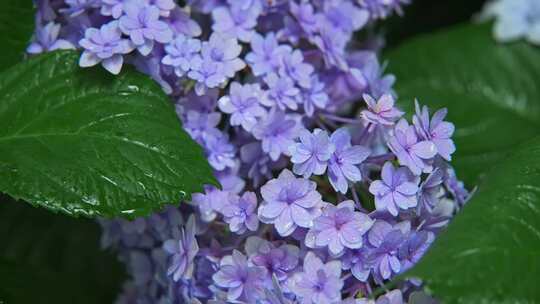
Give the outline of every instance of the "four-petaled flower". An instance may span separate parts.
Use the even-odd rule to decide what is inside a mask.
[[[264,78],[265,83],[269,86],[268,94],[268,98],[264,102],[265,105],[270,107],[275,105],[282,110],[290,109],[294,110],[298,109],[298,99],[300,91],[294,84],[293,80],[287,77],[279,77],[276,73],[271,73]]]
[[[272,32],[264,37],[256,33],[251,40],[251,52],[246,55],[246,60],[249,64],[255,76],[260,76],[271,73],[277,72],[283,55],[291,52],[290,46],[286,45],[279,45],[275,34]]]
[[[280,155],[284,154],[289,155],[289,147],[295,144],[294,140],[298,135],[301,129],[300,124],[292,115],[285,113],[274,108],[270,112],[259,124],[255,125],[252,131],[255,138],[261,141],[262,146],[262,150],[270,156],[271,160],[275,161],[279,159]]]
[[[232,255],[223,257],[220,262],[219,271],[212,276],[213,280],[217,286],[227,289],[227,301],[244,300],[253,303],[264,294],[263,285],[267,275],[265,267],[249,266],[246,258],[242,253],[234,249]]]
[[[164,65],[172,66],[176,75],[180,78],[182,76],[191,70],[193,66],[198,66],[201,60],[200,56],[201,44],[200,40],[188,37],[180,33],[175,39],[165,46],[165,50],[166,54],[161,61]]]
[[[261,1],[237,1],[228,6],[220,6],[212,11],[212,15],[214,23],[212,29],[216,32],[226,34],[234,37],[243,42],[249,42],[255,32],[254,28],[256,27],[258,18],[262,11]]]
[[[396,216],[398,215],[398,208],[404,210],[417,206],[417,197],[419,178],[412,175],[410,171],[406,168],[402,167],[396,169],[390,162],[386,162],[383,166],[381,173],[381,180],[377,180],[371,183],[369,190],[375,197],[375,203],[377,210],[384,211],[388,211],[391,215]]]
[[[344,252],[345,248],[356,249],[361,248],[363,244],[363,236],[371,227],[374,221],[367,215],[359,212],[355,212],[354,201],[344,201],[336,206],[329,204],[323,209],[322,215],[314,220],[314,224],[306,236],[305,242],[308,247],[315,248],[328,247],[329,252],[334,256],[339,256]]]
[[[79,63],[80,67],[88,67],[96,65],[99,63],[106,69],[113,74],[119,74],[120,71],[123,64],[123,55],[129,53],[134,49],[134,45],[129,40],[122,38],[122,34],[117,21],[113,21],[104,25],[100,29],[92,28],[88,28],[85,32],[85,37],[79,41],[80,46],[84,48],[84,50],[80,58]]]
[[[140,53],[145,56],[151,52],[154,46],[154,41],[156,41],[163,44],[171,41],[173,37],[173,33],[169,26],[166,22],[159,20],[160,16],[160,11],[158,7],[154,6],[147,6],[143,0],[127,2],[124,6],[124,15],[119,20],[119,26],[123,33],[129,36],[131,40],[137,48]]]
[[[370,96],[364,93],[363,98],[366,103],[368,108],[361,112],[361,117],[363,121],[365,126],[370,124],[377,125],[390,126],[394,125],[395,121],[401,117],[404,113],[396,108],[395,109],[394,102],[394,98],[389,94],[384,94],[376,101]]]
[[[247,239],[245,246],[246,253],[250,256],[250,260],[252,264],[266,268],[269,276],[275,276],[279,282],[285,281],[293,272],[297,267],[299,263],[300,251],[298,247],[288,244],[283,244],[279,246],[274,245],[273,243],[259,237],[254,236]]]
[[[389,279],[394,274],[399,273],[402,269],[402,264],[399,258],[399,249],[404,242],[405,242],[410,231],[410,222],[403,222],[393,225],[382,220],[377,220],[368,233],[368,243],[371,248],[369,251],[367,259],[367,264],[372,271],[375,279],[379,282]]]
[[[409,168],[415,175],[419,175],[423,172],[428,173],[432,172],[432,166],[429,161],[437,154],[437,149],[434,143],[428,140],[419,140],[414,127],[409,125],[406,120],[401,119],[396,125],[394,129],[394,135],[388,139],[388,145],[390,149],[397,157],[400,164]]]
[[[294,165],[293,168],[293,172],[308,178],[312,175],[320,175],[325,172],[329,161],[336,149],[335,145],[330,140],[327,132],[320,129],[315,129],[312,133],[304,129],[300,134],[300,142],[290,147],[291,161]]]
[[[454,132],[454,125],[449,122],[443,121],[448,112],[445,108],[436,111],[430,121],[428,106],[423,106],[421,110],[417,101],[415,99],[415,106],[416,112],[413,118],[413,124],[420,139],[430,141],[435,145],[438,154],[446,160],[451,161],[451,156],[456,150],[455,146],[451,138]]]
[[[341,300],[341,289],[344,283],[341,279],[341,262],[336,260],[324,263],[312,252],[308,252],[304,259],[303,272],[299,273],[293,278],[292,289],[295,295],[301,299],[301,303],[306,304],[327,304],[336,303]]]
[[[203,42],[201,52],[204,59],[218,64],[220,67],[219,69],[223,76],[231,78],[239,71],[243,69],[246,65],[244,61],[238,57],[242,51],[242,47],[235,38],[232,38],[222,34],[217,33],[213,33],[210,37],[208,41]]]
[[[331,143],[335,146],[335,150],[329,160],[328,169],[328,177],[331,184],[335,190],[345,194],[348,189],[348,181],[353,182],[358,182],[362,180],[361,172],[357,166],[360,164],[370,155],[371,151],[367,148],[357,145],[351,146],[351,137],[347,129],[343,128],[340,128],[333,133],[330,138]]]
[[[229,95],[224,96],[219,99],[218,104],[221,111],[230,115],[230,121],[232,126],[236,126],[241,125],[245,130],[249,132],[257,122],[257,118],[264,117],[266,114],[266,110],[262,107],[261,103],[265,97],[265,95],[258,84],[248,84],[242,85],[237,82],[233,82],[230,86]]]
[[[295,231],[297,227],[310,228],[313,224],[313,220],[321,214],[322,201],[321,196],[316,190],[316,183],[302,178],[296,178],[289,170],[285,169],[280,174],[277,179],[271,180],[261,187],[261,194],[264,200],[258,210],[259,219],[265,223],[274,224],[277,231],[281,236],[289,236]]]
[[[259,223],[256,212],[257,206],[257,198],[254,192],[246,192],[241,196],[232,193],[230,194],[226,204],[220,210],[224,217],[225,222],[228,223],[231,231],[240,234],[244,233],[246,230],[255,231],[258,229]]]

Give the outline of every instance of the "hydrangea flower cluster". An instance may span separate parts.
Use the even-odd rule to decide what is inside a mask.
[[[184,128],[202,147],[222,187],[205,186],[205,192],[193,194],[191,200],[147,217],[134,220],[103,220],[103,246],[115,248],[131,275],[117,303],[404,303],[420,286],[418,281],[409,281],[375,300],[368,300],[375,289],[417,262],[452,216],[470,197],[449,163],[455,150],[452,138],[455,126],[445,120],[446,110],[440,110],[431,115],[430,110],[417,104],[412,120],[407,121],[395,104],[394,77],[386,74],[377,57],[378,49],[373,41],[351,42],[354,35],[395,12],[399,13],[406,0],[270,0],[190,0],[181,5],[171,0],[38,0],[38,25],[34,41],[27,50],[33,54],[63,48],[81,49],[80,66],[100,65],[115,75],[127,62],[157,81],[173,100]]]

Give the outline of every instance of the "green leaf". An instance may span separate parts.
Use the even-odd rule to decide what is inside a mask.
[[[44,303],[67,304],[78,303],[82,304],[113,303],[119,292],[125,276],[122,265],[118,262],[113,253],[99,250],[100,229],[96,222],[88,219],[75,219],[51,213],[44,210],[10,200],[0,194],[0,238],[2,242],[0,253],[0,302],[8,303],[30,303],[35,304]]]
[[[503,160],[505,156],[513,147],[537,134],[540,130],[540,49],[525,43],[518,43],[507,45],[498,45],[492,37],[490,24],[484,25],[463,25],[444,31],[418,37],[386,54],[389,71],[397,76],[396,88],[401,106],[408,111],[413,111],[413,99],[417,98],[432,109],[447,107],[449,111],[448,119],[457,126],[454,138],[457,148],[453,163],[459,175],[470,185],[477,185],[487,169]]]
[[[479,191],[450,224],[449,228],[439,236],[424,258],[411,270],[401,277],[420,277],[429,290],[444,303],[540,303],[540,291],[537,287],[537,276],[540,271],[538,257],[540,253],[540,138],[528,141],[540,132],[540,49],[523,43],[499,45],[492,38],[490,24],[459,26],[449,30],[419,37],[388,53],[389,68],[398,78],[396,89],[402,106],[409,111],[413,111],[413,101],[415,97],[433,109],[444,107],[449,109],[449,120],[456,124],[455,140],[458,148],[453,161],[459,175],[472,185],[479,185]]]
[[[455,218],[447,230],[440,235],[426,255],[406,276],[422,278],[432,293],[446,303],[540,303],[540,288],[538,288],[538,276],[540,269],[540,136],[522,145],[491,171],[479,191]]]
[[[0,57],[0,72],[11,66],[21,61],[25,55],[25,50],[29,43],[34,29],[34,20],[35,12],[32,0],[1,0],[0,18],[0,38],[2,42],[2,54]]]
[[[77,66],[78,53],[71,51],[59,51],[38,56],[11,68],[0,75],[0,191],[42,207],[72,215],[99,216],[113,216],[122,215],[130,218],[149,214],[168,203],[176,203],[197,191],[201,191],[203,184],[216,184],[201,148],[183,131],[170,100],[155,83],[142,74],[128,70],[117,76],[110,75],[101,68],[81,69]]]

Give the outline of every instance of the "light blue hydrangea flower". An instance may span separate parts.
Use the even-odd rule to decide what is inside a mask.
[[[106,69],[113,74],[119,74],[124,60],[123,55],[131,52],[135,47],[131,41],[123,38],[121,30],[119,29],[117,21],[113,21],[103,25],[100,29],[92,28],[87,29],[85,33],[85,37],[79,41],[80,46],[84,48],[84,50],[80,58],[79,63],[80,67],[88,67],[96,65],[99,63]]]
[[[169,26],[166,22],[159,20],[160,16],[160,10],[155,6],[147,6],[143,0],[131,1],[126,3],[123,8],[125,13],[119,20],[119,26],[123,33],[129,36],[131,40],[137,48],[140,53],[145,56],[151,52],[154,46],[154,41],[161,43],[167,43],[171,41],[173,37],[173,33]]]
[[[525,39],[531,43],[540,45],[540,2],[536,0],[496,0],[488,3],[485,7],[481,15],[481,19],[495,19],[495,23],[493,31],[496,40],[503,42],[508,42],[520,39]]]

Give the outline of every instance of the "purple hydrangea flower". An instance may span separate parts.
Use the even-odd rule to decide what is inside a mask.
[[[401,290],[397,289],[390,291],[383,295],[378,297],[376,301],[367,298],[357,299],[349,298],[347,302],[344,301],[340,304],[404,304],[403,297]],[[410,301],[411,304],[429,304],[422,302],[415,302],[411,300]],[[434,303],[428,303],[431,304],[436,304]]]
[[[227,167],[232,168],[236,165],[235,155],[236,153],[235,147],[230,143],[227,135],[223,133],[219,132],[218,133],[206,134],[203,135],[203,139],[205,151],[206,151],[209,164],[216,170],[221,171],[227,168]]]
[[[100,13],[104,16],[112,16],[114,19],[118,19],[123,13],[123,9],[125,0],[101,0],[102,5],[101,6]]]
[[[180,77],[189,72],[193,66],[198,66],[201,60],[200,56],[201,44],[200,40],[188,37],[180,33],[171,43],[165,46],[165,50],[166,54],[161,61],[164,65],[172,66],[176,75]]]
[[[293,168],[293,172],[308,178],[312,175],[322,175],[326,170],[329,160],[336,149],[335,145],[330,140],[327,132],[320,129],[315,129],[312,133],[304,129],[300,134],[300,142],[290,147],[291,161],[294,165]]]
[[[125,14],[119,19],[119,26],[123,33],[129,36],[131,40],[141,54],[145,56],[151,53],[154,46],[154,41],[161,43],[169,43],[173,37],[173,33],[166,22],[159,20],[160,16],[160,10],[155,6],[151,6],[145,5],[144,0],[127,2],[124,6],[124,10]]]
[[[246,253],[250,256],[250,262],[254,265],[266,268],[270,276],[275,276],[279,282],[282,282],[289,278],[289,277],[297,267],[299,263],[300,251],[298,247],[287,244],[283,244],[279,247],[268,241],[259,237],[254,236],[247,239],[245,246]]]
[[[415,101],[415,105],[416,113],[413,117],[413,124],[420,139],[431,141],[435,146],[438,154],[446,160],[451,161],[451,156],[456,150],[455,146],[451,138],[454,132],[454,125],[449,122],[443,121],[447,113],[447,109],[441,109],[434,113],[434,114],[430,122],[428,107],[424,105],[421,110],[417,101]]]
[[[377,210],[384,211],[388,211],[391,215],[396,216],[398,215],[398,209],[406,210],[417,206],[417,197],[419,178],[412,175],[408,169],[403,167],[395,169],[391,162],[386,162],[383,166],[381,173],[381,180],[376,180],[370,184],[369,190],[375,197],[375,203]]]
[[[309,88],[311,84],[311,76],[315,68],[310,64],[304,62],[304,58],[300,50],[294,50],[292,53],[283,54],[282,59],[282,63],[280,67],[279,72],[282,76],[286,76],[292,79],[301,87],[305,88]]]
[[[321,216],[315,219],[312,227],[306,236],[305,242],[308,247],[315,248],[328,247],[329,252],[334,256],[339,256],[344,253],[345,248],[356,249],[361,248],[363,244],[363,236],[371,227],[374,221],[367,215],[359,212],[355,212],[354,201],[345,201],[335,206],[330,204],[326,205]]]
[[[348,181],[353,182],[357,182],[362,180],[361,172],[357,166],[363,162],[371,153],[371,151],[365,147],[356,145],[354,146],[351,145],[351,137],[348,130],[344,128],[340,128],[333,133],[330,138],[330,142],[335,146],[335,150],[330,157],[328,165],[328,177],[331,184],[335,190],[345,194],[348,189]]]
[[[181,229],[180,238],[164,241],[163,248],[168,254],[172,255],[168,270],[167,271],[167,275],[172,275],[173,281],[178,281],[181,279],[190,279],[193,273],[193,262],[195,257],[199,250],[198,244],[195,235],[195,220],[192,215],[188,220],[185,229]]]
[[[65,4],[69,5],[68,6],[67,8],[61,8],[59,11],[62,13],[69,15],[69,17],[76,17],[82,14],[88,10],[88,9],[98,7],[99,3],[97,0],[65,0]]]
[[[437,149],[433,142],[426,140],[419,140],[414,127],[409,125],[406,120],[402,119],[396,124],[394,131],[394,136],[390,137],[388,141],[388,145],[391,150],[397,157],[401,165],[408,167],[415,175],[419,175],[423,172],[428,173],[432,172],[432,167],[429,162],[437,153]]]
[[[268,115],[258,124],[254,127],[252,131],[255,138],[261,141],[263,151],[268,154],[273,161],[277,161],[281,154],[289,155],[289,147],[295,144],[294,140],[298,135],[301,129],[300,123],[285,113],[275,109],[272,109]]]
[[[334,28],[329,24],[324,24],[320,31],[319,35],[312,38],[311,42],[317,46],[321,52],[324,60],[327,67],[336,67],[341,70],[348,70],[348,66],[345,57],[345,49],[346,45],[349,40],[348,35],[341,32],[336,32]]]
[[[280,77],[276,74],[272,73],[267,76],[264,79],[269,88],[268,93],[268,99],[264,100],[264,104],[270,107],[274,106],[274,105],[278,107],[282,110],[286,110],[288,108],[294,110],[298,109],[298,99],[300,91],[294,84],[293,80],[287,77]]]
[[[209,112],[211,113],[189,110],[183,120],[183,125],[184,129],[188,132],[191,137],[199,142],[203,140],[203,136],[211,134],[214,134],[219,131],[217,127],[221,119],[221,113],[217,112]]]
[[[257,118],[260,118],[266,116],[266,110],[261,105],[261,103],[265,97],[264,93],[258,84],[248,84],[242,85],[237,82],[234,82],[230,84],[229,95],[224,96],[219,99],[218,104],[221,111],[230,115],[230,121],[232,126],[236,126],[241,125],[246,131],[250,132],[257,122]]]
[[[243,60],[238,57],[243,49],[235,38],[231,38],[221,34],[214,33],[210,36],[209,40],[203,43],[201,52],[204,59],[216,63],[220,66],[219,71],[225,76],[231,78],[239,71],[243,69],[246,66]]]
[[[241,196],[233,194],[229,195],[228,203],[220,210],[224,217],[224,221],[229,224],[230,230],[235,233],[242,234],[247,230],[254,231],[258,230],[259,223],[256,212],[257,206],[257,198],[254,192],[246,192]]]
[[[392,86],[395,80],[394,75],[383,75],[384,69],[381,67],[375,51],[359,51],[347,52],[346,58],[348,69],[342,70],[334,68],[321,75],[322,79],[327,85],[328,90],[332,100],[339,102],[352,102],[362,98],[362,94],[369,94],[377,99],[386,94],[392,94]]]
[[[215,62],[208,58],[203,58],[203,60],[196,60],[192,61],[191,70],[187,73],[188,77],[196,81],[195,90],[196,94],[200,96],[204,95],[207,91],[207,88],[216,88],[223,84],[227,81],[227,78],[223,72],[223,66]]]
[[[421,184],[419,188],[418,195],[418,202],[417,213],[420,214],[424,211],[431,213],[438,202],[440,201],[442,193],[442,189],[444,178],[444,171],[438,168],[431,172],[427,177]]]
[[[190,37],[199,37],[202,33],[202,29],[198,23],[195,20],[191,19],[189,14],[185,11],[179,7],[177,7],[171,11],[170,15],[167,20],[171,28],[175,33],[179,34],[183,34]]]
[[[323,17],[322,23],[329,23],[334,30],[336,29],[348,34],[358,30],[365,26],[369,19],[369,11],[360,8],[349,1],[325,1],[323,7],[323,14],[319,17]]]
[[[407,240],[401,245],[398,251],[398,256],[402,264],[402,271],[405,271],[410,268],[419,261],[433,242],[436,236],[431,232],[427,231],[419,231],[411,233]]]
[[[53,22],[49,22],[44,26],[37,29],[35,34],[35,38],[33,42],[27,47],[27,52],[31,54],[37,54],[45,52],[53,51],[59,49],[75,49],[75,47],[72,43],[67,40],[63,39],[58,39],[61,26],[60,24],[56,24]]]
[[[362,282],[367,282],[371,271],[370,269],[369,260],[369,255],[371,248],[366,248],[367,238],[364,234],[364,246],[359,249],[350,250],[346,250],[344,255],[341,258],[343,265],[343,270],[350,270],[352,275],[358,280]]]
[[[160,16],[165,17],[169,17],[171,12],[177,5],[174,0],[143,0],[145,1],[145,5],[150,6],[154,6],[158,8],[160,13]]]
[[[402,291],[398,289],[387,292],[386,294],[385,294],[379,297],[375,303],[376,304],[402,304],[404,303]],[[420,304],[422,303],[411,302],[408,303],[415,304]]]
[[[341,301],[341,290],[344,284],[340,277],[341,275],[341,265],[340,261],[334,260],[325,264],[312,252],[308,252],[304,259],[303,272],[297,274],[294,279],[292,290],[297,297],[301,299],[301,303],[308,304],[329,304]]]
[[[371,19],[384,19],[391,15],[394,11],[401,15],[403,14],[402,6],[410,3],[412,0],[358,0],[359,5],[363,8],[367,9],[370,13]]]
[[[246,258],[243,254],[234,249],[232,254],[221,259],[219,271],[212,276],[214,281],[217,286],[227,289],[227,301],[243,300],[253,304],[257,298],[261,298],[264,294],[263,286],[265,277],[267,276],[266,269],[262,267],[253,266],[249,266]]]
[[[79,63],[80,67],[88,67],[96,65],[99,63],[110,72],[118,75],[123,64],[123,54],[129,53],[134,49],[134,45],[128,40],[123,38],[117,21],[113,21],[103,25],[100,29],[92,28],[87,29],[85,33],[85,37],[79,41],[80,46],[84,48],[84,50],[80,58]]]
[[[397,274],[403,269],[398,255],[400,246],[405,242],[410,231],[410,222],[403,222],[393,225],[381,220],[377,220],[372,227],[368,234],[368,239],[369,245],[373,248],[369,251],[368,260],[368,264],[372,270],[376,280],[379,282],[389,279],[393,274]]]
[[[205,222],[210,222],[214,220],[217,216],[217,211],[219,211],[227,204],[230,191],[219,190],[213,187],[205,186],[205,193],[194,193],[192,196],[192,202],[196,207],[201,219]]]
[[[273,224],[280,235],[285,236],[291,235],[295,231],[297,227],[310,228],[313,224],[313,220],[321,214],[321,208],[322,203],[321,196],[316,190],[316,183],[302,178],[296,178],[289,170],[285,169],[280,174],[277,179],[271,180],[261,187],[261,194],[264,200],[258,210],[259,219],[264,223]]]
[[[472,193],[465,188],[464,183],[457,178],[455,171],[452,167],[447,165],[445,172],[444,183],[447,189],[450,193],[456,200],[459,205],[465,204],[471,197]]]
[[[395,121],[401,117],[404,113],[396,108],[394,106],[394,100],[393,96],[389,94],[385,94],[376,101],[370,96],[364,93],[363,98],[369,108],[361,112],[361,117],[363,121],[365,126],[370,124],[377,125],[390,126],[394,125]]]
[[[231,5],[218,7],[212,11],[212,15],[214,23],[212,29],[216,32],[226,34],[236,38],[243,42],[250,42],[251,38],[255,31],[254,29],[257,24],[257,20],[262,11],[262,6],[260,1],[238,1]]]
[[[308,2],[303,1],[297,4],[294,0],[289,3],[290,8],[290,12],[302,30],[308,34],[313,34],[319,30],[319,21],[316,14],[315,14],[313,6]]]
[[[272,279],[272,288],[268,288],[265,290],[266,300],[268,304],[293,304],[293,302],[285,296],[284,292],[275,276],[273,276]]]
[[[242,162],[248,166],[247,173],[248,178],[251,179],[253,186],[257,188],[266,180],[272,177],[271,167],[270,169],[271,161],[269,155],[265,155],[259,142],[252,142],[242,146],[240,150],[240,157]]]
[[[250,66],[254,75],[259,76],[277,72],[284,54],[288,54],[292,51],[289,45],[279,45],[276,36],[272,31],[264,37],[258,34],[253,35],[251,42],[251,52],[246,55],[246,60]]]
[[[301,100],[304,106],[304,110],[307,116],[313,116],[315,109],[323,109],[330,103],[329,97],[326,92],[326,88],[324,83],[320,81],[317,76],[312,76],[312,79],[310,88],[301,90]]]

